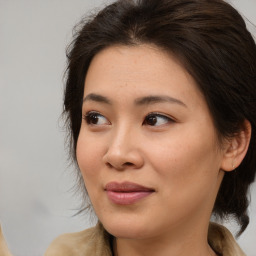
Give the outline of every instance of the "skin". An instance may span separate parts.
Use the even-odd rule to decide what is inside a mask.
[[[141,45],[139,46],[113,46],[103,50],[94,57],[91,63],[85,80],[84,97],[82,112],[84,117],[82,123],[77,145],[77,160],[91,201],[96,214],[108,232],[116,237],[114,244],[115,255],[123,256],[130,255],[159,255],[180,255],[216,255],[209,246],[207,242],[207,233],[209,221],[216,196],[224,174],[223,169],[231,171],[235,154],[231,149],[230,143],[219,146],[213,121],[205,100],[193,79],[174,57],[151,45]],[[154,193],[130,205],[118,205],[110,201],[104,189],[106,184],[113,181],[122,182],[127,181],[136,183],[154,189]],[[164,99],[156,101],[141,99],[150,96],[171,97],[172,101]],[[155,113],[152,121],[148,116],[151,112]],[[102,97],[91,97],[92,93]],[[240,161],[238,157],[236,164]]]

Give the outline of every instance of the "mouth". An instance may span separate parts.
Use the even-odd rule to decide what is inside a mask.
[[[106,185],[104,189],[105,190],[110,201],[115,204],[124,205],[130,205],[135,203],[144,198],[149,196],[150,195],[155,192],[155,190],[151,188],[140,185],[135,183],[127,182],[120,183],[116,182],[111,182],[107,184]]]

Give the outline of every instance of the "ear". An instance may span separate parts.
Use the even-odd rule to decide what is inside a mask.
[[[235,135],[225,143],[224,151],[221,166],[220,168],[225,171],[232,171],[238,167],[240,165],[246,154],[249,146],[251,135],[251,125],[249,121],[245,120],[241,127],[241,130]]]

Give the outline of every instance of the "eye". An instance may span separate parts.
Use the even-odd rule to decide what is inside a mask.
[[[167,116],[157,113],[150,113],[150,114],[146,116],[143,122],[143,125],[155,126],[159,126],[164,125],[171,122],[174,122],[174,120]]]
[[[85,120],[88,125],[107,125],[111,123],[107,120],[107,118],[100,114],[100,113],[92,111],[93,112],[88,112],[84,117]]]

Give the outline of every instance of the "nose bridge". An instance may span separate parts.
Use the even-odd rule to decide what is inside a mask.
[[[124,123],[119,125],[113,130],[112,139],[112,140],[110,144],[110,147],[114,150],[120,151],[121,154],[124,151],[128,150],[128,148],[132,147],[132,134],[135,135],[131,125],[128,124],[130,123]]]
[[[104,162],[109,165],[117,169],[122,169],[128,166],[135,168],[140,168],[143,163],[143,158],[141,153],[139,149],[139,145],[136,142],[136,137],[138,137],[136,130],[133,126],[128,123],[122,123],[113,128],[108,147],[107,151],[104,157]]]

